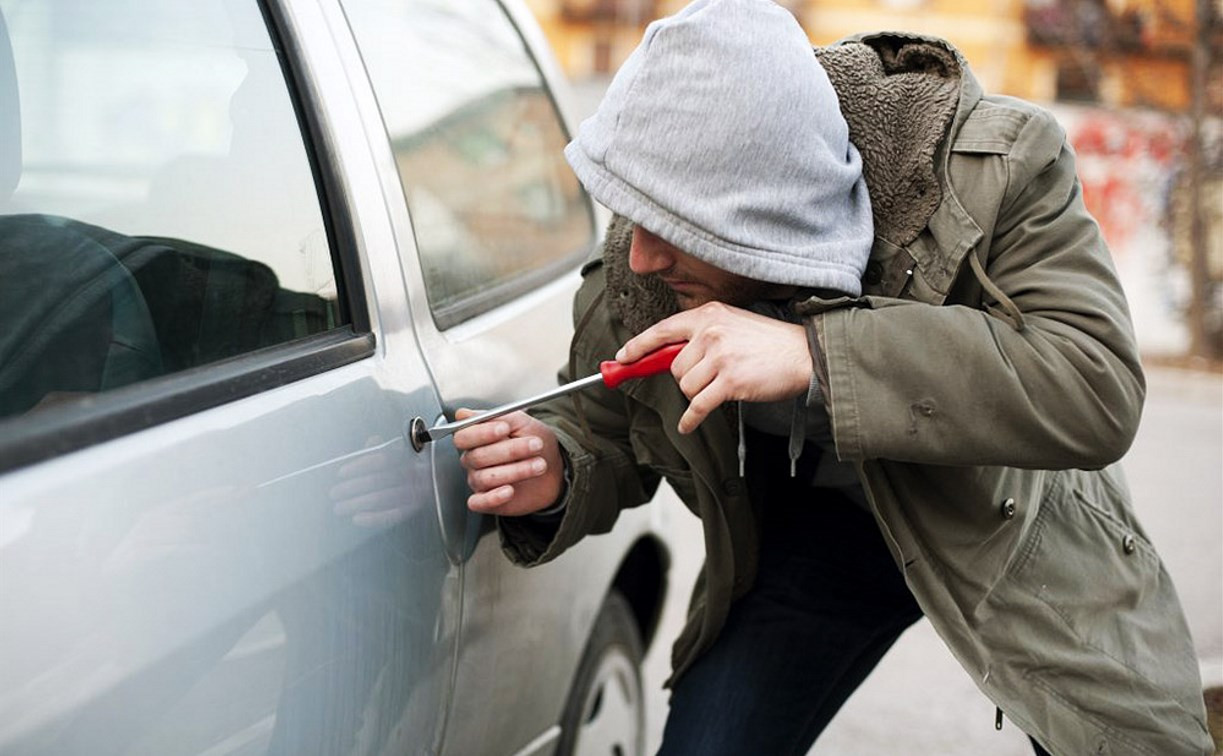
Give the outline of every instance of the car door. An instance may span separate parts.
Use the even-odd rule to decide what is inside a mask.
[[[390,143],[380,158],[391,216],[395,219],[416,332],[445,406],[487,406],[555,386],[557,370],[566,358],[577,267],[592,251],[596,238],[592,205],[562,156],[567,136],[548,87],[517,26],[497,0],[407,0],[392,2],[339,0],[373,88],[375,131],[370,142]],[[460,478],[456,496],[466,497],[465,483]]]
[[[538,31],[521,4],[492,0],[338,0],[369,79],[369,90],[355,95],[365,116],[401,252],[417,336],[446,410],[487,407],[553,388],[572,334],[572,296],[579,282],[578,269],[598,243],[595,210],[562,156],[568,135],[545,71],[551,68]],[[531,570],[515,568],[500,552],[493,518],[471,514],[464,504],[470,492],[450,439],[426,447],[437,463],[440,502],[448,541],[463,560],[464,605],[452,720],[444,742],[448,753],[542,753],[555,746],[561,710],[601,600],[631,542],[613,537],[583,544],[562,562]]]
[[[441,538],[432,460],[411,450],[403,435],[405,419],[437,416],[441,406],[414,336],[393,235],[360,124],[347,115],[344,62],[331,47],[329,25],[316,4],[262,5],[253,0],[217,3],[0,0],[0,670],[0,754],[435,753],[444,730],[461,605],[459,570]]]

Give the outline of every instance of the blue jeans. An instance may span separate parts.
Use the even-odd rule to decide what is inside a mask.
[[[786,461],[784,446],[777,449],[753,436],[749,437],[748,488],[765,506],[757,583],[731,607],[727,622],[713,646],[674,684],[660,756],[740,756],[745,753],[778,756],[807,753],[816,738],[904,630],[923,616],[886,547],[872,515],[836,491],[797,485],[813,467],[812,454],[805,454],[796,480],[770,460]]]

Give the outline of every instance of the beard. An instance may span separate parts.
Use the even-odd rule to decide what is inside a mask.
[[[703,285],[688,291],[672,289],[681,310],[690,310],[714,301],[736,307],[747,308],[757,302],[764,300],[789,298],[796,291],[798,287],[759,281],[743,277],[736,277],[735,279],[721,282],[717,285]]]

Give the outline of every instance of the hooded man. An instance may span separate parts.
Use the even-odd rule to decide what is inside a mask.
[[[702,522],[707,557],[673,654],[672,695],[662,754],[802,754],[904,629],[924,614],[985,695],[1032,737],[1037,753],[1210,754],[1195,655],[1175,590],[1133,513],[1117,462],[1136,431],[1145,388],[1124,298],[1098,227],[1085,210],[1065,134],[1048,113],[1020,100],[984,95],[962,57],[943,40],[904,34],[863,35],[814,52],[793,16],[769,0],[700,0],[651,26],[565,154],[587,191],[615,213],[601,256],[585,265],[566,380],[593,373],[609,355],[628,363],[667,343],[687,342],[667,375],[570,398],[468,428],[455,436],[473,490],[469,508],[495,515],[508,557],[527,567],[553,559],[585,535],[609,531],[620,509],[647,501],[663,477]]]

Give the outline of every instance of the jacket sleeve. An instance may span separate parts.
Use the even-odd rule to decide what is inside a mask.
[[[1099,229],[1083,204],[1072,153],[1053,117],[1039,111],[1021,129],[1005,161],[1007,187],[998,211],[984,273],[1019,311],[1022,325],[966,305],[937,306],[898,299],[867,299],[865,307],[840,307],[811,318],[821,354],[817,369],[824,385],[838,455],[845,460],[884,459],[942,465],[994,465],[1049,469],[1102,467],[1120,458],[1130,446],[1140,415],[1145,388],[1125,300]],[[968,260],[958,275],[972,276]]]
[[[650,501],[661,479],[650,469],[638,465],[630,447],[628,400],[622,392],[596,388],[583,392],[578,402],[571,394],[534,408],[530,413],[554,429],[571,469],[567,502],[561,518],[497,517],[503,550],[512,561],[526,567],[550,561],[586,536],[611,531],[621,509]],[[598,372],[598,363],[615,352],[605,306],[597,302],[592,306],[602,308],[575,337],[573,371],[567,366],[559,372],[562,383]],[[589,289],[602,287],[602,272],[597,270],[590,274],[576,300],[578,309],[591,300]],[[601,357],[593,351],[606,351]]]

